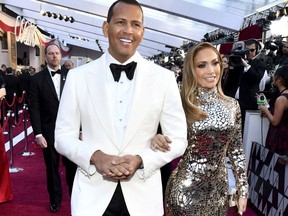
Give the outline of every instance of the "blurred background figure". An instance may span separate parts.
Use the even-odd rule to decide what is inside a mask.
[[[33,67],[29,67],[29,69],[30,75],[34,75],[36,73],[36,69]]]
[[[2,64],[0,70],[0,75],[4,76],[6,73],[6,65],[4,64]]]
[[[44,70],[46,67],[46,65],[45,64],[41,64],[40,67],[40,71]],[[32,75],[32,74],[31,73],[31,75]]]
[[[63,65],[64,65],[65,68],[69,70],[73,68],[74,68],[74,64],[73,61],[69,59],[70,60],[66,60]]]
[[[282,43],[281,43],[279,48],[278,51],[275,61],[275,63],[276,69],[281,66],[286,65],[288,65],[288,42],[284,40],[282,40]]]
[[[31,77],[29,69],[25,68],[24,67],[21,71],[21,75],[19,77],[23,91],[25,91],[28,98],[29,98],[30,92],[30,79]]]
[[[226,85],[227,79],[227,78],[229,70],[229,56],[225,55],[222,54],[221,57],[222,58],[223,70],[222,78],[221,82],[223,91],[225,95],[227,95],[225,91],[225,87],[227,84]]]

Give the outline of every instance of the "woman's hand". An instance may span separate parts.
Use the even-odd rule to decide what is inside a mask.
[[[268,108],[267,107],[263,105],[259,105],[258,108],[260,110],[261,116],[267,117],[266,116],[268,115],[265,113],[269,112]]]
[[[5,98],[6,93],[6,89],[5,88],[1,88],[0,91],[0,100],[3,100],[4,96]]]
[[[169,137],[159,134],[158,134],[152,138],[151,144],[150,148],[154,151],[158,151],[158,150],[162,152],[165,152],[170,151],[170,146],[168,145],[172,142],[169,138]]]
[[[246,211],[247,203],[247,198],[240,197],[238,201],[238,214],[240,215],[244,215],[242,214]]]

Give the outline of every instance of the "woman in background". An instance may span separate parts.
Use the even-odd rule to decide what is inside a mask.
[[[166,190],[165,199],[166,214],[169,216],[179,216],[186,215],[201,216],[206,215],[223,216],[227,214],[228,206],[228,177],[226,165],[226,158],[227,152],[231,163],[233,172],[238,190],[239,199],[238,202],[238,213],[242,215],[246,210],[248,194],[248,186],[245,165],[245,158],[242,145],[241,122],[241,114],[238,102],[234,99],[224,95],[221,86],[221,78],[223,71],[223,65],[221,57],[218,51],[210,43],[204,42],[196,45],[189,50],[184,61],[183,76],[181,92],[182,103],[185,112],[188,125],[188,146],[177,167],[172,173],[169,179]],[[157,150],[164,152],[169,151],[169,137],[159,134],[151,141],[151,148],[156,151]]]
[[[12,200],[13,198],[11,182],[10,178],[9,167],[6,154],[4,137],[2,128],[0,125],[0,203],[6,202]],[[6,92],[5,88],[1,88],[0,91],[0,96],[1,102],[6,94]]]
[[[288,109],[288,66],[282,66],[277,69],[274,75],[274,86],[277,87],[280,93],[276,100],[273,108],[271,112],[269,110],[265,105],[260,105],[259,108],[263,115],[267,117],[270,123],[267,135],[266,142],[266,147],[274,152],[284,156],[288,154]]]
[[[222,61],[223,67],[223,72],[221,81],[222,87],[222,89],[225,95],[228,95],[228,92],[226,92],[227,78],[229,71],[229,57],[226,55],[221,54]]]

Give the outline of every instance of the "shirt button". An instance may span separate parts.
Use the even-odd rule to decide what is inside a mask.
[[[122,101],[118,101],[121,103],[122,103]]]
[[[119,119],[119,121],[122,121],[122,119]]]

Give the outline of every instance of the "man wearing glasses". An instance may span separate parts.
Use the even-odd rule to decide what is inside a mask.
[[[242,118],[242,131],[244,128],[244,122],[245,118],[246,110],[258,110],[258,107],[256,97],[256,93],[259,93],[259,85],[262,78],[267,68],[266,63],[258,57],[261,49],[261,44],[257,40],[253,39],[248,39],[250,40],[245,41],[245,47],[246,53],[245,57],[241,59],[241,65],[232,67],[230,67],[229,72],[227,79],[227,83],[236,83],[231,89],[229,93],[229,96],[236,98],[239,102],[241,110]]]

